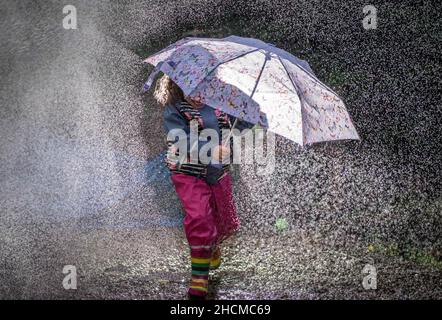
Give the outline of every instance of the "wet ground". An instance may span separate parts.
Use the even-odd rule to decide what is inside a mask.
[[[234,168],[235,194],[242,227],[239,233],[225,244],[223,265],[212,276],[211,297],[215,299],[316,299],[327,298],[350,299],[421,299],[442,297],[442,227],[440,183],[440,94],[441,6],[430,1],[417,5],[411,1],[376,3],[379,17],[378,30],[362,29],[363,2],[319,1],[185,1],[151,1],[71,1],[78,13],[78,30],[63,30],[62,4],[57,1],[1,1],[0,94],[0,298],[139,299],[183,299],[189,272],[188,251],[181,225],[181,209],[161,161],[164,144],[160,109],[140,89],[150,69],[140,62],[148,54],[188,34],[225,36],[231,33],[262,38],[308,60],[319,77],[334,88],[343,98],[362,138],[361,142],[325,144],[302,149],[283,139],[277,139],[276,173],[260,178],[251,167]],[[77,290],[65,290],[62,285],[64,265],[76,265],[78,274]],[[365,290],[362,285],[365,264],[376,266],[377,290]]]

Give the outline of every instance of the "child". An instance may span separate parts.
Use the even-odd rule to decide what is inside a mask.
[[[228,164],[223,164],[230,155],[230,146],[218,145],[212,149],[213,154],[208,153],[212,160],[217,160],[218,164],[209,163],[205,164],[200,161],[194,162],[177,160],[181,156],[173,144],[177,141],[167,140],[168,148],[166,163],[171,172],[171,178],[185,213],[184,224],[184,229],[190,248],[192,274],[188,294],[190,299],[204,299],[208,291],[209,269],[217,269],[221,262],[220,244],[237,230],[240,224],[232,196],[232,183]],[[223,112],[185,97],[182,91],[166,74],[157,82],[154,94],[155,100],[165,107],[164,114],[164,126],[167,133],[174,129],[182,129],[187,135],[188,151],[186,156],[188,161],[191,147],[189,141],[190,121],[197,120],[199,133],[202,129],[210,128],[216,130],[220,137],[222,129],[230,129],[234,119]],[[235,128],[241,129],[252,125],[238,121]],[[198,141],[197,147],[199,151],[206,142]]]

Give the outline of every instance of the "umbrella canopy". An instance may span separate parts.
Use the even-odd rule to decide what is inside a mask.
[[[308,63],[273,45],[256,39],[233,36],[220,39],[188,37],[180,40],[146,59],[145,62],[152,64],[155,68],[145,85],[146,90],[150,87],[157,73],[161,71],[169,76],[183,91],[185,95],[246,121],[260,125],[301,145],[333,140],[352,139],[359,139],[342,99],[331,89],[317,79]]]

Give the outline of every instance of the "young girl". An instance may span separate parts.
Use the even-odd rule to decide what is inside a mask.
[[[230,156],[230,146],[217,145],[213,150],[213,154],[208,153],[212,160],[217,160],[218,164],[205,164],[200,161],[190,163],[189,159],[190,149],[190,122],[195,119],[198,124],[198,132],[207,128],[214,129],[220,135],[222,130],[231,128],[234,118],[221,111],[185,97],[182,90],[165,74],[157,81],[154,96],[158,103],[164,106],[164,126],[167,133],[174,129],[182,129],[187,134],[188,144],[187,161],[179,161],[180,153],[174,146],[175,140],[167,140],[168,150],[165,163],[171,172],[171,178],[185,213],[184,222],[184,229],[190,248],[191,263],[192,273],[188,293],[190,299],[204,299],[208,291],[209,269],[215,269],[219,267],[221,262],[221,255],[220,244],[237,230],[240,223],[236,213],[235,205],[232,196],[232,181],[229,172],[229,164],[220,164]],[[253,125],[238,121],[235,128],[242,129]],[[208,142],[198,141],[197,147],[198,151]]]

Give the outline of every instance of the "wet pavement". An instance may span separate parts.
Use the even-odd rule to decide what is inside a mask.
[[[273,175],[260,178],[250,166],[233,167],[235,193],[242,229],[224,245],[224,259],[221,268],[212,274],[211,297],[215,299],[373,299],[377,298],[412,299],[441,298],[442,202],[440,191],[440,101],[440,62],[437,58],[441,51],[440,6],[430,1],[418,6],[411,1],[378,3],[379,24],[377,30],[364,30],[361,23],[363,2],[319,1],[136,1],[71,1],[78,13],[78,30],[63,30],[62,4],[56,1],[4,1],[1,6],[0,89],[0,297],[32,299],[176,299],[185,298],[185,289],[190,270],[188,252],[181,224],[183,214],[162,162],[164,147],[161,111],[141,89],[150,69],[142,64],[143,57],[186,35],[237,35],[258,37],[284,48],[309,61],[315,73],[342,96],[362,138],[361,142],[328,143],[302,149],[281,138],[277,139],[276,169]],[[64,265],[76,265],[78,274],[77,290],[65,290],[62,285]],[[375,265],[378,274],[376,290],[365,290],[362,285],[365,264]],[[282,219],[288,224],[281,230],[275,224]]]

